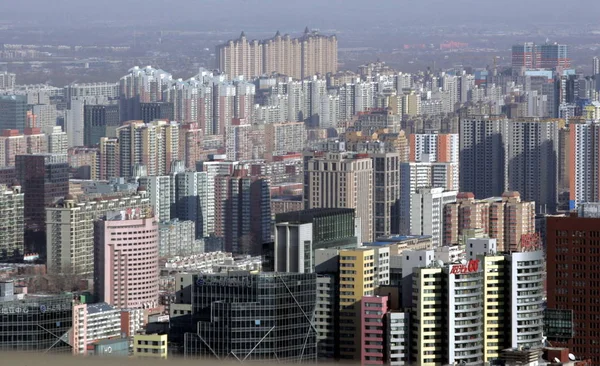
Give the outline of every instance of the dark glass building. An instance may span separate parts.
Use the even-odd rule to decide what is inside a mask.
[[[141,113],[141,118],[146,124],[154,120],[165,120],[172,121],[174,118],[174,109],[172,103],[162,102],[155,102],[151,103],[140,103]]]
[[[72,353],[72,347],[68,344],[69,339],[68,334],[72,326],[72,311],[73,295],[69,294],[45,296],[26,296],[22,299],[17,299],[14,294],[12,282],[0,282],[0,352],[12,351],[31,352]]]
[[[24,130],[26,124],[27,108],[27,100],[25,95],[9,95],[7,96],[0,96],[0,130],[9,129],[14,129],[18,130],[22,133]]]
[[[120,126],[120,114],[118,105],[84,105],[84,144],[87,146],[91,146],[99,144],[101,137],[116,137],[116,128]]]
[[[191,278],[191,318],[189,318],[189,328],[184,337],[184,353],[187,358],[212,358],[245,361],[268,360],[282,362],[315,363],[317,358],[317,331],[314,325],[316,298],[316,274],[270,273],[251,274],[246,271],[226,274],[190,274]]]
[[[356,232],[355,219],[355,210],[348,208],[317,208],[285,213],[276,215],[274,229],[274,242],[264,243],[263,248],[263,270],[279,272],[298,272],[303,273],[314,272],[315,268],[314,252],[318,249],[348,249],[357,248],[359,239]]]

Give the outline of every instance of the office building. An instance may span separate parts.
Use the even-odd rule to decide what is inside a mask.
[[[569,125],[569,131],[570,135],[569,142],[569,163],[568,167],[569,187],[569,209],[575,209],[580,203],[595,202],[600,201],[600,183],[599,178],[600,174],[599,167],[597,163],[600,155],[600,124],[593,122],[579,122],[575,121]]]
[[[214,178],[215,235],[224,239],[224,250],[238,254],[242,253],[258,255],[262,252],[262,244],[271,240],[271,220],[269,179],[261,176],[246,176],[246,171],[240,169],[229,175],[219,175]]]
[[[48,207],[46,211],[46,220],[47,269],[49,273],[73,272],[77,274],[91,275],[94,270],[94,221],[98,220],[111,211],[117,210],[136,209],[147,210],[151,207],[147,192],[139,192],[138,194],[129,196],[125,195],[119,196],[112,195],[93,197],[80,196],[78,201],[74,196],[66,196],[62,203],[53,207]]]
[[[168,355],[168,334],[137,334],[133,336],[133,349],[135,358],[152,358],[167,359]]]
[[[91,304],[75,304],[73,307],[73,325],[72,332],[69,339],[73,348],[73,354],[84,355],[88,355],[88,345],[97,341],[121,337],[121,311],[106,303],[102,302]]]
[[[356,217],[360,218],[361,228],[361,242],[369,242],[373,240],[373,163],[367,154],[359,154],[347,152],[330,152],[305,153],[304,182],[304,189],[305,209],[320,208],[355,208]]]
[[[282,36],[279,32],[271,39],[261,40],[248,40],[243,31],[239,38],[216,47],[216,68],[232,78],[240,76],[250,79],[264,75],[279,74],[288,76],[297,79],[303,79],[318,74],[324,75],[337,72],[337,38],[333,36],[325,36],[311,31],[307,28],[301,37],[293,38],[287,34]]]
[[[508,190],[519,192],[523,200],[536,202],[537,212],[552,213],[556,212],[558,200],[558,186],[559,130],[562,126],[560,120],[525,120],[519,119],[510,121],[509,126],[508,151]]]
[[[373,164],[373,216],[373,228],[374,238],[400,233],[400,203],[399,199],[400,195],[400,154],[393,152],[381,152],[370,154]]]
[[[202,253],[204,252],[203,240],[196,240],[196,230],[194,221],[179,221],[178,219],[174,219],[168,222],[161,222],[159,225],[159,256],[162,258],[167,258],[177,256],[184,257]]]
[[[355,213],[354,209],[338,208],[319,208],[280,214],[275,216],[274,232],[273,253],[265,260],[273,263],[263,263],[263,270],[268,271],[280,272],[311,273],[315,271],[315,251],[319,249],[326,249],[330,248],[343,249],[357,248],[359,244],[355,224]]]
[[[591,358],[594,363],[600,362],[600,351],[595,343],[600,335],[600,320],[594,313],[600,291],[600,284],[598,280],[598,262],[599,254],[597,246],[599,234],[597,229],[600,224],[600,218],[597,213],[597,203],[580,205],[578,214],[573,213],[566,217],[548,217],[546,230],[547,256],[547,312],[556,312],[563,315],[557,319],[546,319],[547,326],[554,328],[552,332],[547,332],[548,340],[557,347],[567,347],[580,358]]]
[[[444,209],[444,245],[463,245],[463,237],[468,230],[481,229],[483,234],[496,239],[499,251],[519,251],[530,249],[530,245],[535,244],[535,202],[529,201],[521,201],[518,192],[506,192],[500,197],[479,200],[475,200],[473,193],[458,193],[456,203],[448,203]]]
[[[458,192],[454,191],[446,191],[442,188],[423,188],[411,194],[410,225],[410,235],[430,235],[432,239],[432,244],[434,248],[443,245],[444,223],[444,207],[448,204],[456,202]]]
[[[174,120],[173,105],[172,103],[164,102],[153,102],[151,103],[140,103],[141,116],[140,119],[145,123],[149,123],[155,120],[161,120],[170,121]]]
[[[10,282],[0,282],[0,351],[4,353],[11,352],[20,352],[29,353],[33,352],[50,353],[62,353],[67,354],[73,351],[67,340],[72,326],[72,308],[73,294],[49,295],[27,295],[23,298],[18,299],[14,292],[14,284]]]
[[[117,133],[119,148],[119,163],[121,172],[120,176],[129,177],[133,176],[133,168],[137,165],[142,165],[146,167],[148,176],[169,175],[173,160],[180,160],[179,147],[179,124],[176,122],[158,121],[154,121],[150,123],[145,123],[141,121],[129,121],[122,126],[117,128]]]
[[[26,127],[27,105],[27,97],[20,95],[7,95],[5,96],[0,96],[0,130],[11,129],[15,129],[22,133]]]
[[[569,69],[571,66],[571,62],[569,58],[568,51],[568,45],[560,44],[556,43],[550,44],[547,43],[539,46],[540,59],[539,64],[537,67],[541,68],[554,69],[552,68]]]
[[[317,331],[314,325],[317,283],[317,274],[277,273],[267,273],[251,274],[244,272],[225,274],[180,274],[188,278],[183,291],[188,291],[184,299],[188,304],[193,318],[198,319],[185,334],[184,350],[186,358],[199,358],[222,359],[236,357],[246,361],[266,361],[308,363],[317,362]]]
[[[155,217],[149,216],[147,210],[126,208],[124,211],[108,212],[106,216],[94,223],[94,288],[97,299],[119,308],[151,308],[158,306],[159,254],[159,244],[158,223]]]
[[[68,192],[69,167],[66,154],[33,154],[31,155],[17,155],[15,164],[16,168],[16,175],[17,179],[21,184],[24,195],[25,217],[25,226],[27,230],[42,231],[45,229],[46,212],[46,207],[54,204],[57,200],[66,196]]]
[[[0,185],[0,261],[17,260],[21,260],[25,254],[24,235],[25,230],[24,223],[24,195],[21,191],[21,186],[15,182],[11,187],[4,185]]]
[[[99,144],[102,137],[116,137],[116,128],[120,126],[120,116],[119,107],[117,104],[109,105],[90,105],[86,104],[84,107],[84,120],[83,124],[84,130],[84,146],[93,146]]]

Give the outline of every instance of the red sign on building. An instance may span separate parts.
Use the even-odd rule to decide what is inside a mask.
[[[471,260],[466,264],[460,264],[452,266],[451,271],[450,269],[450,274],[465,274],[470,273],[477,272],[479,268],[479,261],[480,260],[476,259],[475,260]]]

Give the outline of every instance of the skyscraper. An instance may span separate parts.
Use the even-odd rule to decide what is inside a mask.
[[[158,305],[159,266],[158,262],[159,254],[158,221],[149,214],[149,210],[127,208],[123,211],[109,212],[102,218],[94,223],[94,290],[99,301],[104,302],[119,308],[150,308]]]
[[[600,167],[597,165],[600,158],[600,124],[593,122],[572,122],[569,127],[570,139],[569,143],[570,151],[568,170],[569,184],[569,209],[575,209],[579,203],[596,202],[600,200]]]
[[[445,191],[444,188],[421,188],[415,193],[411,193],[410,228],[410,235],[430,235],[432,238],[432,245],[435,247],[441,246],[443,242],[444,224],[443,220],[444,216],[444,208],[446,204],[452,203],[456,202],[457,191]]]
[[[362,237],[360,238],[361,242],[373,242],[373,163],[368,154],[359,154],[347,152],[312,152],[305,154],[305,170],[304,189],[305,209],[318,208],[352,208],[356,210],[356,215],[360,220]]]
[[[507,153],[508,121],[505,116],[480,116],[480,117],[460,119],[460,190],[464,192],[472,192],[479,198],[499,196],[506,190],[507,184]]]
[[[337,72],[337,38],[333,36],[325,36],[311,31],[307,28],[302,36],[298,38],[293,38],[288,35],[283,36],[278,32],[273,38],[259,41],[255,40],[249,41],[243,31],[237,40],[231,40],[224,44],[216,47],[216,67],[231,78],[241,76],[252,78],[265,74],[269,75],[274,73],[288,76],[297,79],[302,79],[313,75]]]
[[[25,253],[24,238],[24,196],[21,192],[21,186],[16,184],[11,187],[0,185],[0,260],[5,261],[13,259],[20,261]]]
[[[555,213],[557,208],[558,198],[558,170],[559,148],[559,130],[561,126],[560,120],[541,120],[533,119],[529,120],[517,119],[509,122],[508,155],[508,190],[519,192],[522,198],[527,201],[535,201],[537,206],[537,212]]]
[[[26,229],[34,231],[44,231],[46,226],[46,207],[51,205],[61,198],[65,197],[68,193],[69,166],[66,154],[34,154],[30,155],[16,155],[16,176],[22,187],[24,195],[25,223]]]
[[[271,240],[270,188],[268,178],[259,176],[247,176],[245,171],[240,169],[229,175],[219,175],[215,177],[214,189],[215,193],[215,235],[224,239],[224,246],[226,250],[235,253],[245,253],[259,255],[262,251],[262,244]]]
[[[136,120],[141,120],[141,103],[160,102],[163,98],[163,92],[169,88],[173,80],[172,75],[162,70],[153,68],[149,66],[142,68],[136,66],[128,71],[128,74],[124,76],[120,79],[119,93],[120,97],[120,107],[121,121]]]
[[[532,42],[525,42],[527,43],[512,46],[512,62],[513,72],[520,68],[531,69],[538,67],[540,59],[540,55],[538,52],[538,47]]]
[[[155,120],[163,120],[170,121],[174,120],[173,105],[172,103],[164,102],[150,102],[146,103],[140,103],[140,108],[141,112],[140,117],[145,123],[149,123]]]
[[[593,65],[592,74],[593,76],[596,75],[600,74],[600,57],[596,56],[594,57],[593,58]]]
[[[538,67],[543,68],[557,68],[567,69],[571,67],[570,60],[568,54],[568,45],[555,43],[551,44],[547,43],[539,46],[540,58],[540,62]]]

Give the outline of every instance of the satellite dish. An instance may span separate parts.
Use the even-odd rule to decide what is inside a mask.
[[[437,263],[440,267],[443,267],[444,263],[442,260],[438,260]]]
[[[467,263],[468,263],[466,259],[462,259],[461,262],[462,265],[467,265]]]
[[[553,361],[555,362],[553,363],[560,363],[560,361],[556,356]]]
[[[575,355],[571,353],[570,352],[568,356],[571,361],[575,361],[576,359]]]

